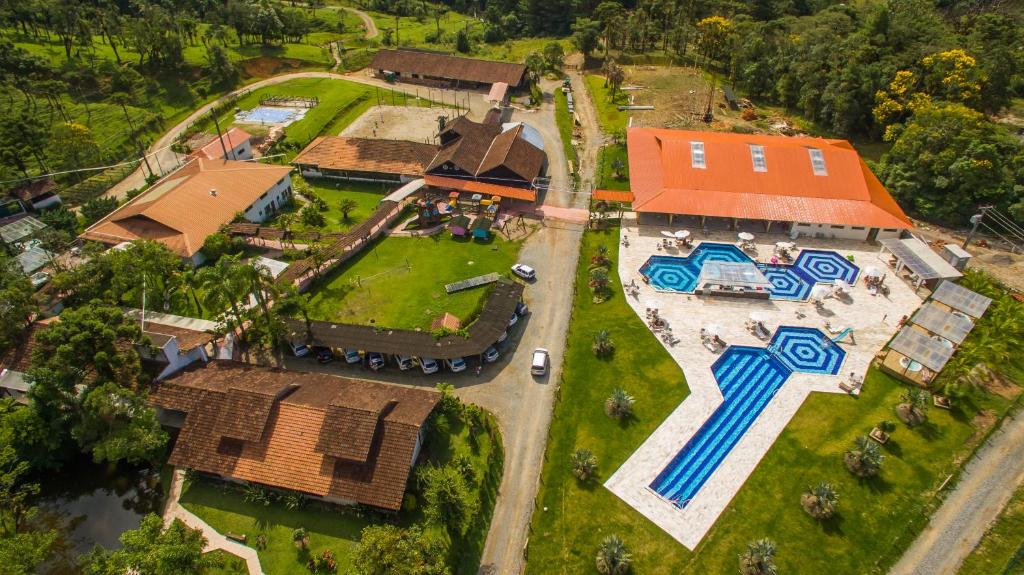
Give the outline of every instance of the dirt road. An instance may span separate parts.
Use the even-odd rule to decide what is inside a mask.
[[[598,154],[600,150],[610,139],[601,131],[592,97],[587,88],[582,74],[577,67],[570,75],[572,88],[575,95],[574,102],[575,110],[580,119],[583,136],[583,144],[577,151],[580,164],[580,178],[583,188],[589,190],[597,185]]]
[[[361,19],[366,30],[366,38],[371,39],[376,37],[379,35],[379,31],[373,19],[366,13],[358,9],[346,6],[344,9],[356,15]]]
[[[1003,508],[1017,487],[1024,479],[1024,414],[1005,421],[967,465],[959,482],[934,515],[925,529],[907,550],[901,559],[890,571],[890,575],[952,575],[957,572],[965,557],[976,547],[988,527]]]

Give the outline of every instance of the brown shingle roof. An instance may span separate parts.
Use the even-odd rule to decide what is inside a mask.
[[[431,77],[491,84],[503,81],[513,87],[518,87],[523,81],[526,69],[526,65],[459,57],[433,52],[413,50],[379,50],[375,56],[370,67],[375,70],[384,70],[406,74],[417,74]]]
[[[163,179],[148,190],[88,228],[80,237],[109,244],[115,244],[144,238],[160,242],[182,257],[190,257],[200,250],[207,237],[232,220],[237,213],[248,208],[263,194],[289,174],[291,167],[244,162],[197,158]],[[210,193],[211,189],[217,190],[215,195]]]
[[[393,510],[400,508],[419,431],[441,395],[434,391],[330,376],[216,361],[205,365],[195,365],[162,382],[150,396],[154,405],[188,412],[169,460],[172,464],[246,481],[328,497],[339,498]],[[274,387],[294,390],[273,401],[267,413],[265,429],[260,438],[244,440],[224,436],[218,425],[232,411],[229,395],[238,390],[262,393]]]
[[[513,172],[526,181],[531,181],[540,174],[546,156],[544,152],[522,138],[521,133],[525,127],[521,124],[513,128],[505,131],[495,137],[486,155],[481,164],[477,175],[485,177],[490,171],[503,167]]]
[[[442,168],[446,163],[450,163],[466,174],[475,177],[486,178],[488,173],[502,168],[515,174],[524,182],[532,182],[540,173],[546,157],[545,152],[526,140],[522,134],[524,126],[520,124],[503,131],[501,126],[474,122],[462,115],[445,126],[440,138],[444,143],[425,171],[443,177],[458,175]],[[497,174],[503,179],[508,175]]]
[[[430,144],[409,141],[328,136],[315,138],[307,147],[294,158],[291,164],[315,166],[321,169],[345,170],[405,175],[419,175],[437,152],[437,147]]]

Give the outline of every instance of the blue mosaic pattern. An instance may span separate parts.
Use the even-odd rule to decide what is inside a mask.
[[[803,273],[814,282],[825,283],[832,283],[837,279],[841,279],[853,286],[859,273],[859,267],[836,252],[825,250],[814,250],[804,249],[799,254],[793,266]]]
[[[743,262],[752,260],[737,247],[730,244],[703,242],[696,247],[688,256],[682,257],[654,255],[650,257],[640,269],[640,273],[649,278],[651,285],[662,290],[690,293],[694,291],[700,272],[705,261]]]
[[[767,347],[729,346],[711,368],[723,396],[723,402],[650,485],[655,492],[678,507],[685,507],[696,494],[750,427],[793,372],[837,375],[841,368],[846,352],[815,328],[780,326]]]
[[[788,265],[759,264],[758,267],[773,286],[770,291],[772,299],[781,300],[802,301],[808,298],[814,282],[805,278],[800,271]]]

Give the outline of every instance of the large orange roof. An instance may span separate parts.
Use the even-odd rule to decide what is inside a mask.
[[[290,173],[291,167],[247,162],[205,159],[200,156],[158,182],[141,194],[88,228],[80,237],[89,240],[112,244],[143,239],[158,241],[182,257],[190,257],[200,250],[207,237],[232,220],[236,214],[247,209],[262,195]]]
[[[627,135],[631,190],[634,196],[634,211],[891,228],[910,228],[910,221],[850,144],[844,140],[642,128],[631,128]],[[703,144],[704,167],[700,167],[700,157],[694,158],[692,142]],[[812,150],[820,151],[823,164],[816,173],[812,161]],[[754,154],[762,151],[764,164],[755,169]]]
[[[445,177],[426,174],[424,177],[425,183],[429,186],[461,191],[485,194],[533,202],[536,198],[536,190],[494,184],[472,180]]]

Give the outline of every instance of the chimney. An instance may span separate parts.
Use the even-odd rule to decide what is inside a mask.
[[[215,188],[211,188],[209,192],[209,195],[212,197],[216,197],[217,195],[217,191]]]

